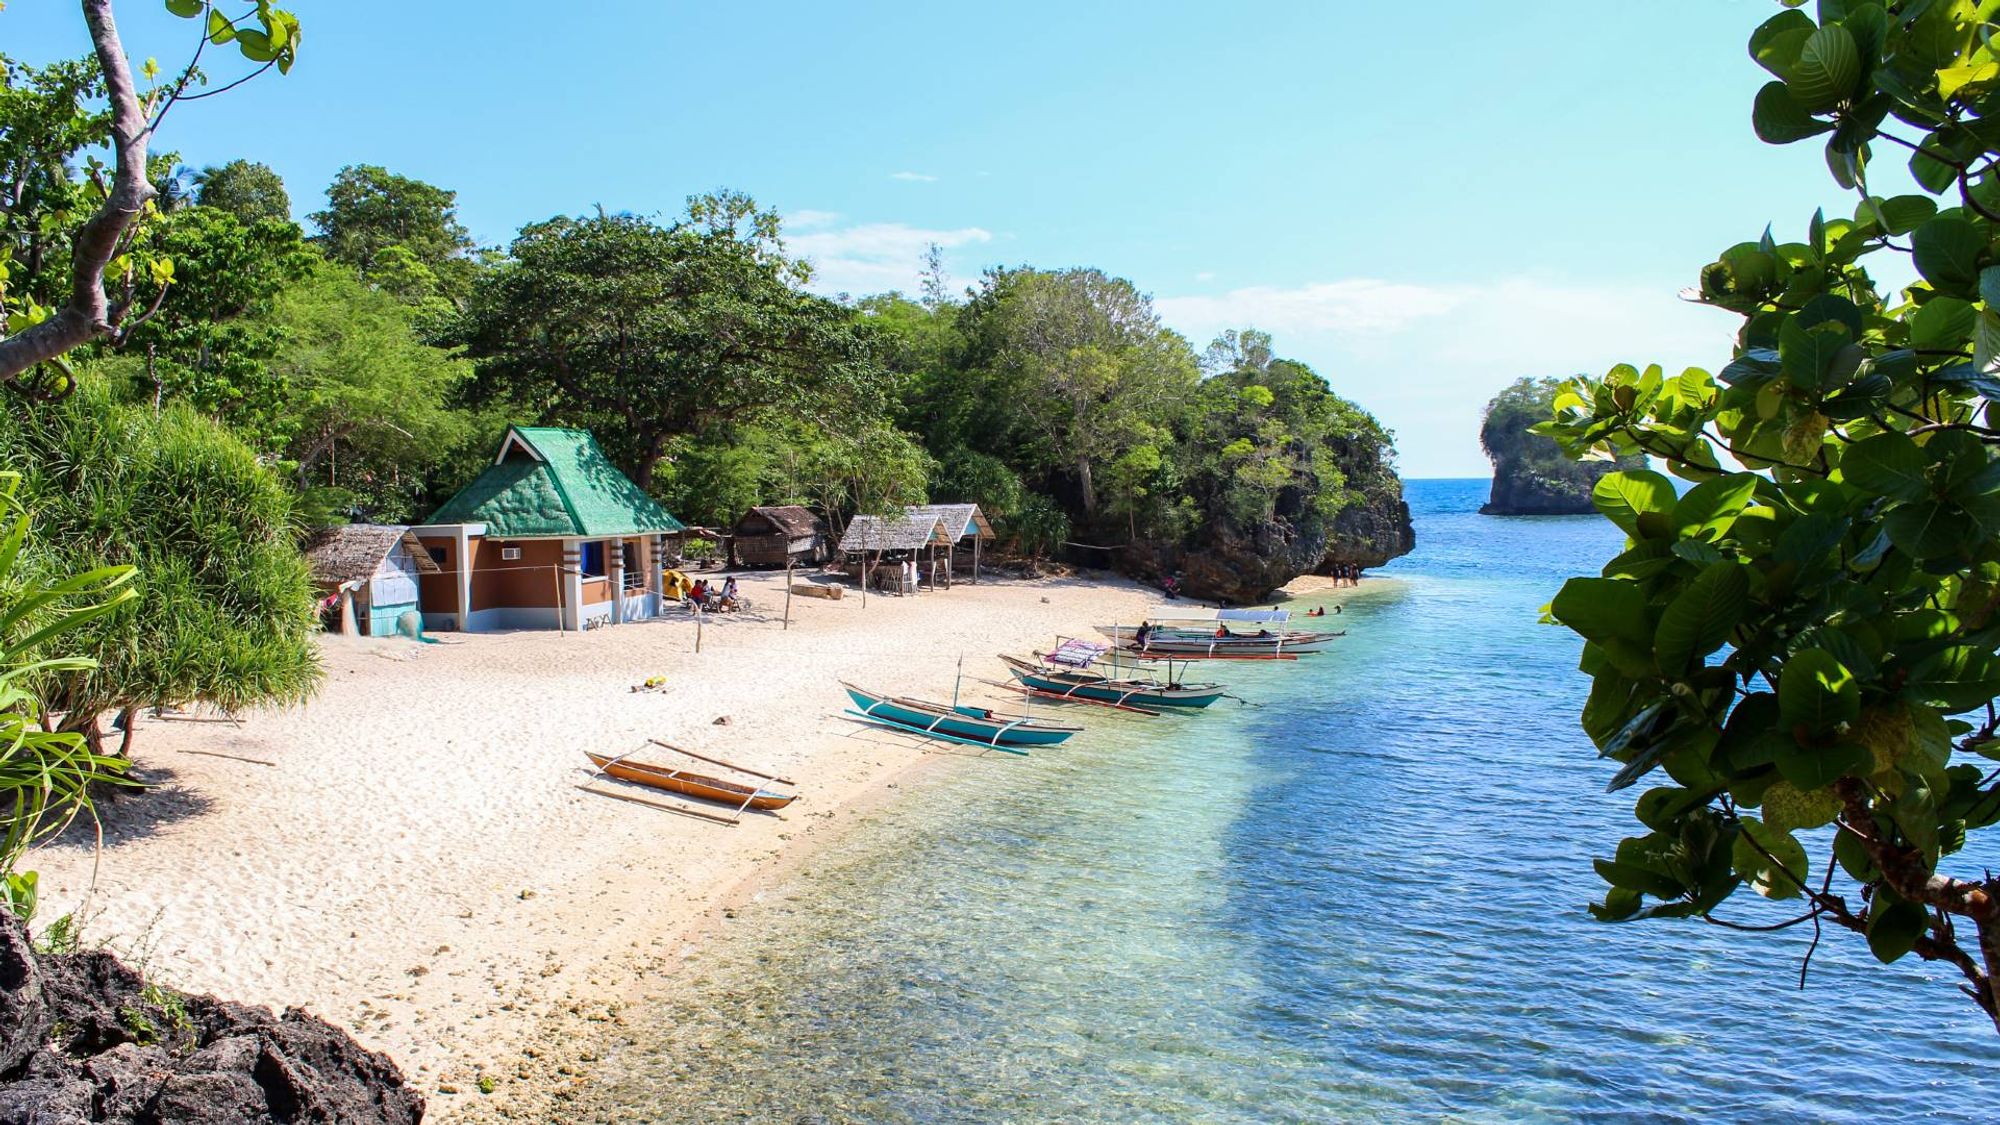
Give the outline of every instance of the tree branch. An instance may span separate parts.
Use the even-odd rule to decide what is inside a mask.
[[[111,0],[82,0],[82,7],[102,72],[111,109],[111,129],[116,158],[116,173],[111,188],[97,212],[79,229],[73,241],[70,295],[67,302],[47,319],[0,341],[0,381],[11,381],[39,364],[55,359],[82,344],[108,334],[115,328],[103,286],[103,273],[124,236],[135,224],[155,192],[147,176],[147,123],[111,11]]]

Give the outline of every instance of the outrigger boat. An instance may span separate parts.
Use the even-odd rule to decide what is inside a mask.
[[[1226,609],[1198,613],[1167,608],[1158,611],[1141,626],[1100,625],[1096,631],[1117,643],[1121,651],[1145,657],[1184,659],[1289,659],[1317,652],[1345,633],[1282,629],[1290,613],[1280,609],[1262,610]],[[1256,633],[1235,632],[1228,627],[1231,622],[1253,623],[1261,626]],[[1153,624],[1162,620],[1203,624]],[[1275,624],[1281,627],[1275,631],[1268,627]]]
[[[947,705],[909,698],[884,696],[842,681],[841,685],[856,705],[847,713],[875,725],[960,743],[987,747],[1017,754],[1027,754],[1027,747],[1053,745],[1068,739],[1083,728],[966,705]]]
[[[1156,708],[1206,708],[1225,694],[1226,686],[1214,683],[1183,683],[1169,677],[1165,682],[1148,678],[1117,678],[1086,670],[1103,656],[1110,646],[1083,641],[1065,640],[1039,664],[1002,654],[1001,658],[1021,690],[1036,697],[1089,702],[1158,715]]]
[[[756,784],[745,784],[652,763],[632,760],[631,755],[641,752],[644,747],[624,755],[610,756],[586,751],[586,756],[596,768],[596,775],[603,775],[664,791],[735,806],[734,822],[747,809],[774,811],[783,809],[797,799],[797,795],[764,788],[761,782],[770,781],[792,786],[792,781],[705,756],[650,738],[647,743],[701,762],[721,767],[758,780]]]

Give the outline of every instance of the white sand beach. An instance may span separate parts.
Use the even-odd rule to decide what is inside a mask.
[[[744,576],[755,612],[711,617],[695,653],[695,626],[684,616],[581,633],[441,634],[438,644],[330,636],[323,643],[326,683],[307,707],[220,719],[143,721],[133,750],[141,772],[159,787],[111,804],[100,852],[81,831],[30,856],[44,883],[41,923],[75,910],[86,942],[121,951],[176,988],[319,1013],[396,1058],[444,1121],[501,1116],[581,1077],[591,1036],[562,1037],[564,1021],[615,1021],[621,1003],[670,970],[705,923],[774,870],[858,818],[910,768],[928,761],[981,769],[976,748],[939,750],[844,719],[838,677],[911,694],[949,697],[961,654],[968,698],[1002,699],[974,678],[1003,678],[995,652],[1025,652],[1103,621],[1135,619],[1156,595],[1114,578],[989,582],[911,598],[793,599],[791,629],[781,629],[782,575]],[[734,827],[674,809],[715,810],[602,779],[587,792],[585,750],[621,754],[654,737],[796,780],[802,799],[780,814],[748,814]],[[665,691],[634,694],[633,685],[664,675]]]

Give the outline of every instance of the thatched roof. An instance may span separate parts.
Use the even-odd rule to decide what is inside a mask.
[[[314,580],[318,583],[336,586],[369,579],[399,542],[405,546],[421,573],[439,573],[439,568],[408,527],[397,525],[349,524],[319,530],[307,543],[305,553]]]
[[[853,553],[890,550],[915,550],[932,543],[943,545],[953,542],[946,533],[940,520],[932,515],[906,513],[901,516],[882,517],[869,515],[858,515],[853,518],[839,544],[839,550],[844,553]]]
[[[976,504],[963,504],[925,505],[911,506],[906,509],[907,513],[914,516],[930,515],[940,519],[950,541],[955,543],[976,531],[981,540],[990,540],[996,537],[994,530]]]
[[[803,538],[823,534],[825,524],[810,509],[797,505],[753,506],[735,523],[734,534],[741,535],[781,534],[791,538]]]

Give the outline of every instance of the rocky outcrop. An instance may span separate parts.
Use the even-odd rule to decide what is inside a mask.
[[[1415,539],[1407,504],[1401,498],[1399,480],[1391,488],[1380,488],[1348,505],[1328,521],[1311,513],[1305,488],[1287,488],[1280,495],[1272,518],[1244,529],[1221,523],[1204,528],[1184,545],[1155,544],[1127,554],[1125,570],[1150,582],[1174,573],[1186,594],[1197,600],[1244,606],[1268,600],[1273,592],[1305,573],[1328,573],[1334,565],[1380,566],[1413,550]]]
[[[1334,566],[1351,565],[1367,568],[1379,567],[1414,550],[1416,539],[1408,504],[1401,496],[1400,481],[1394,492],[1381,491],[1366,497],[1336,514],[1329,529],[1324,556],[1314,573],[1327,574]]]
[[[186,996],[146,983],[138,973],[105,952],[37,955],[19,921],[0,910],[0,1125],[72,1125],[101,1122],[135,1125],[250,1125],[255,1122],[413,1125],[423,1118],[424,1103],[388,1057],[368,1051],[341,1030],[295,1007],[282,1014],[206,996]]]
[[[1506,464],[1496,466],[1488,502],[1479,509],[1483,515],[1577,515],[1593,513],[1591,493],[1598,478],[1617,466],[1608,463],[1598,463],[1588,468],[1577,466],[1580,471],[1573,475],[1560,477],[1540,474],[1525,466]]]

